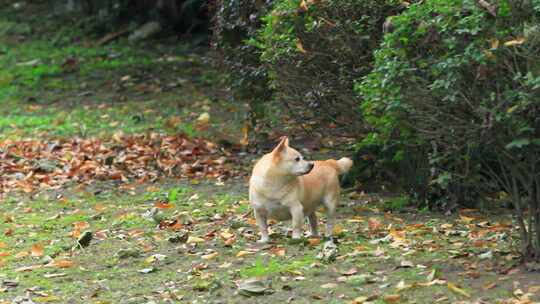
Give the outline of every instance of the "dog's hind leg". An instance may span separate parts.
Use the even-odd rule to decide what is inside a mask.
[[[254,215],[256,219],[257,224],[259,227],[261,234],[261,239],[257,242],[262,243],[266,243],[269,241],[268,228],[266,211],[262,210],[258,211],[254,209]]]
[[[330,238],[331,240],[333,237],[333,232],[335,217],[335,212],[337,207],[339,203],[339,193],[331,193],[333,194],[329,194],[323,199],[323,203],[326,209],[326,234],[325,232],[326,237]]]
[[[308,220],[310,229],[310,236],[313,237],[317,237],[319,236],[318,229],[318,222],[316,214],[316,212],[314,211],[308,216]]]
[[[304,222],[304,217],[303,206],[298,202],[297,201],[290,209],[291,214],[292,218],[292,227],[293,229],[292,234],[292,238],[295,239],[300,239],[302,235],[302,230]]]

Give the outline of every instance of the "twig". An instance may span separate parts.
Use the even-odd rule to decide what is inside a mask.
[[[484,0],[477,0],[478,4],[489,12],[492,16],[496,17],[497,15],[497,10],[496,6],[495,6]]]

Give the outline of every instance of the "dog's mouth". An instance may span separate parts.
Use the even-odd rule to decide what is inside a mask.
[[[308,174],[313,170],[314,166],[314,164],[310,164],[309,168],[304,172],[299,175],[304,175]]]

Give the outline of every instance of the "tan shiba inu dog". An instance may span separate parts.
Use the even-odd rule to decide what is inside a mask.
[[[269,242],[267,221],[268,217],[280,220],[292,219],[292,238],[297,239],[301,237],[304,217],[308,217],[311,236],[318,236],[316,210],[321,204],[325,206],[327,214],[326,236],[332,238],[335,211],[339,203],[340,189],[338,176],[348,171],[351,167],[353,162],[348,158],[342,158],[338,160],[330,160],[310,162],[305,160],[299,152],[289,146],[288,137],[283,137],[278,145],[270,153],[266,154],[258,161],[253,169],[249,184],[249,197],[252,208],[253,207],[256,220],[261,232],[261,238],[258,242]]]

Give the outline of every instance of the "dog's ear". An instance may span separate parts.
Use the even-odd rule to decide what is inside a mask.
[[[284,151],[285,148],[289,146],[289,141],[287,136],[283,136],[278,144],[274,149],[272,152],[272,154],[277,155]]]

